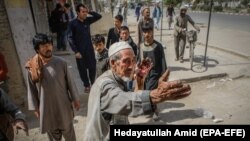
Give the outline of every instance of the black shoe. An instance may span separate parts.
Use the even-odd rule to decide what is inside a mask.
[[[180,59],[176,58],[175,57],[175,61],[178,61]]]
[[[181,57],[180,62],[181,63],[185,62],[184,61]]]

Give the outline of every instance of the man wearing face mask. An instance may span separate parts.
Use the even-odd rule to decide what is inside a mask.
[[[159,80],[159,84],[157,88],[152,90],[136,90],[133,92],[128,90],[127,86],[127,82],[132,80],[134,74],[139,77],[138,72],[145,72],[138,69],[135,73],[136,65],[136,57],[132,48],[127,42],[122,41],[112,44],[108,52],[110,69],[103,73],[94,83],[89,96],[88,103],[88,107],[85,132],[84,137],[84,141],[105,141],[109,140],[110,125],[119,124],[129,124],[128,116],[135,117],[145,114],[150,114],[153,112],[152,105],[169,100],[174,100],[182,98],[187,96],[191,94],[191,89],[188,84],[184,84],[179,81],[172,81],[166,82],[169,75],[169,71],[166,71]],[[138,68],[144,68],[141,62]]]
[[[187,10],[187,7],[183,6],[180,9],[180,15],[176,16],[174,27],[174,34],[175,52],[176,56],[175,61],[181,60],[179,61],[182,63],[184,62],[183,57],[184,57],[184,53],[186,41],[186,34],[188,22],[199,32],[200,30],[199,28],[195,23],[190,16],[186,14]]]

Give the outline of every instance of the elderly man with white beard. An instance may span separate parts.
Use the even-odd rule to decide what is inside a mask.
[[[153,114],[152,105],[169,100],[174,100],[182,98],[187,96],[191,94],[191,89],[188,84],[184,84],[179,81],[172,81],[166,82],[167,78],[169,74],[169,71],[166,71],[159,80],[159,84],[157,88],[153,90],[139,90],[129,91],[127,87],[127,82],[133,80],[134,75],[138,83],[140,79],[144,79],[150,67],[143,59],[136,70],[136,58],[134,53],[130,45],[126,42],[117,42],[110,47],[108,52],[109,58],[110,70],[108,70],[99,77],[97,79],[93,85],[89,95],[88,104],[88,108],[85,132],[84,139],[86,141],[104,141],[109,140],[110,125],[121,124],[129,124],[128,116],[135,117],[145,114]],[[136,86],[139,88],[140,86]]]

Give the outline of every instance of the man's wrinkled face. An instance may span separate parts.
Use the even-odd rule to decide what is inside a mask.
[[[123,41],[127,41],[130,35],[128,30],[121,30],[120,33],[120,39]]]
[[[78,17],[82,20],[86,19],[86,18],[88,14],[88,9],[83,7],[79,7],[81,8],[79,10],[81,11],[77,12]]]
[[[39,49],[37,50],[38,54],[45,58],[51,58],[52,56],[52,51],[53,47],[52,43],[44,43],[46,44],[41,44],[39,45]]]
[[[116,61],[112,64],[113,71],[115,71],[115,72],[118,76],[119,77],[123,79],[124,81],[131,80],[134,73],[135,66],[136,62],[136,58],[132,49],[125,49],[120,51],[121,57],[121,59]]]

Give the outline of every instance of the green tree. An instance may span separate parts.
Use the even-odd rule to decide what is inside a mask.
[[[179,3],[180,3],[184,0],[164,0],[164,4],[167,5],[171,4],[176,5]]]
[[[185,3],[191,3],[193,1],[191,0],[184,0]]]
[[[241,3],[244,7],[248,7],[247,6],[250,1],[250,0],[242,0]]]
[[[149,5],[152,1],[153,0],[146,0],[146,1]]]

